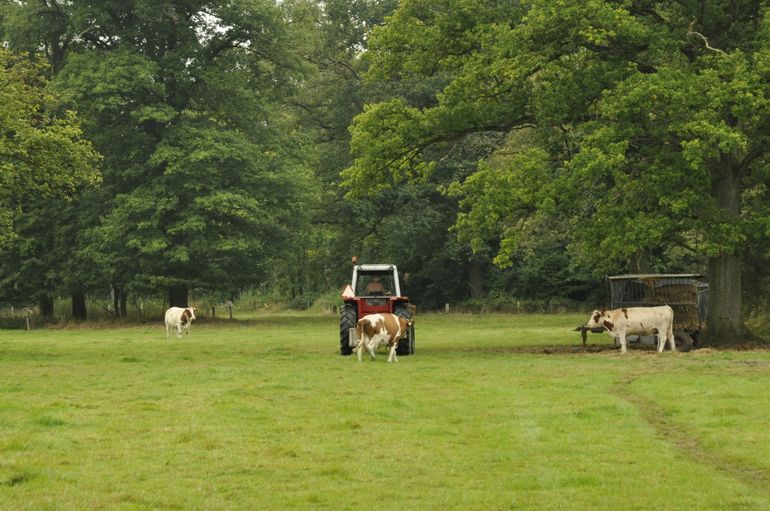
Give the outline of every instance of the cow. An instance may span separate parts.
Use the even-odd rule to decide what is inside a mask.
[[[194,307],[181,308],[179,307],[171,307],[165,312],[166,337],[170,337],[170,332],[172,328],[176,328],[177,332],[177,338],[180,338],[183,330],[189,334],[189,332],[192,320],[196,319]]]
[[[386,345],[389,349],[388,362],[398,362],[396,351],[399,341],[407,336],[413,321],[390,313],[378,313],[367,315],[357,321],[356,334],[357,344],[354,350],[357,354],[360,363],[362,359],[362,350],[367,349],[373,361],[375,358],[375,350],[382,345]]]
[[[675,340],[673,334],[673,309],[667,305],[651,307],[633,307],[610,310],[594,310],[586,326],[588,329],[597,327],[604,328],[607,333],[614,338],[619,340],[622,354],[627,351],[627,335],[658,335],[658,342],[657,351],[662,353],[666,340],[671,344],[671,351],[675,351]]]

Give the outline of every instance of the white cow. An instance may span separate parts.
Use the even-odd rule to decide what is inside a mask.
[[[357,354],[359,362],[362,361],[362,352],[365,347],[374,361],[375,351],[380,345],[387,345],[389,349],[388,362],[397,361],[396,351],[399,341],[407,336],[413,321],[390,313],[367,314],[356,323],[357,346],[353,349]]]
[[[669,305],[651,307],[633,307],[610,310],[594,310],[585,328],[601,327],[611,336],[619,340],[622,354],[627,351],[627,335],[636,335],[640,336],[658,334],[657,352],[662,352],[667,339],[670,343],[672,352],[676,350],[673,332],[673,310]]]
[[[189,334],[189,332],[192,320],[196,319],[194,307],[181,308],[179,307],[170,307],[165,314],[165,320],[167,339],[170,335],[171,328],[176,328],[177,332],[177,338],[180,338],[183,330]]]

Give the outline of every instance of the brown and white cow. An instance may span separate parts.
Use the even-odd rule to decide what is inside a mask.
[[[165,314],[165,321],[167,337],[169,337],[171,328],[177,328],[177,338],[180,338],[183,330],[189,334],[189,332],[192,320],[196,319],[194,307],[181,308],[179,307],[170,307]]]
[[[657,352],[662,352],[667,339],[670,343],[672,351],[676,351],[673,333],[673,309],[667,305],[651,307],[633,307],[610,310],[594,310],[585,328],[603,327],[610,336],[619,340],[622,354],[627,351],[627,335],[637,335],[641,336],[657,334],[658,338]]]
[[[396,351],[399,341],[407,336],[413,321],[390,313],[367,314],[357,322],[356,329],[357,346],[353,349],[357,354],[359,363],[362,359],[362,350],[367,349],[373,361],[375,357],[375,350],[382,345],[387,345],[389,349],[388,362],[397,361]]]

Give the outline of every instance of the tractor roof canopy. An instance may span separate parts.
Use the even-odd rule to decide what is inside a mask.
[[[634,279],[658,279],[677,278],[675,279],[684,278],[702,278],[705,276],[701,274],[694,274],[632,274],[620,275],[608,276],[607,278],[611,280]]]
[[[382,272],[390,273],[396,269],[396,265],[384,264],[363,264],[356,266],[359,273],[370,273],[368,272],[377,273],[384,273]]]
[[[400,284],[396,265],[388,264],[363,264],[354,266],[352,285],[354,292],[359,296],[367,294],[364,288],[369,283],[371,278],[378,277],[386,280],[381,283],[385,286],[387,294],[394,296],[401,296]]]

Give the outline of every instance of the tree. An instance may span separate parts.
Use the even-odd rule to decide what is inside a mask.
[[[83,117],[86,133],[105,156],[103,186],[86,201],[79,202],[92,225],[80,254],[93,262],[91,274],[80,276],[85,282],[111,286],[117,298],[129,291],[148,293],[165,287],[172,305],[186,305],[188,286],[231,292],[267,277],[272,262],[301,244],[314,183],[304,163],[307,145],[282,101],[302,77],[301,61],[290,51],[291,35],[281,6],[274,2],[179,0],[158,4],[149,0],[91,3],[46,1],[42,2],[10,2],[6,6],[10,42],[21,48],[45,47],[53,60],[55,89]],[[58,25],[47,30],[41,21],[55,14]]]
[[[668,263],[673,248],[705,256],[712,287],[708,329],[710,343],[730,343],[748,338],[741,309],[740,259],[750,238],[748,226],[766,225],[765,211],[741,210],[741,195],[758,192],[766,183],[766,157],[770,101],[767,97],[769,17],[763,1],[730,3],[714,0],[698,3],[664,2],[538,1],[522,4],[470,0],[414,1],[402,2],[389,24],[372,34],[372,68],[393,80],[449,78],[433,106],[417,106],[400,97],[369,105],[354,123],[352,146],[357,159],[346,173],[347,184],[356,193],[431,175],[454,142],[474,133],[505,133],[500,150],[515,149],[506,161],[480,165],[477,173],[458,188],[469,210],[457,225],[477,247],[488,242],[499,246],[497,261],[503,265],[544,227],[557,227],[577,265],[592,266],[597,273],[619,268],[644,253]]]
[[[472,293],[482,293],[484,285],[480,281],[486,266],[481,258],[472,256],[468,248],[458,244],[449,231],[457,212],[457,198],[441,192],[448,179],[439,173],[432,182],[400,185],[397,190],[383,191],[372,197],[344,197],[345,190],[338,186],[340,171],[351,165],[349,123],[362,109],[363,103],[392,95],[409,97],[419,104],[430,104],[435,99],[436,85],[432,83],[396,83],[373,78],[366,81],[362,79],[370,64],[367,55],[368,36],[373,27],[379,27],[396,6],[396,2],[335,0],[304,13],[313,20],[307,33],[315,34],[315,38],[308,41],[308,60],[313,66],[313,73],[292,100],[302,116],[304,126],[312,127],[315,135],[318,174],[323,183],[321,206],[315,216],[315,248],[307,262],[318,277],[313,284],[323,289],[338,285],[349,277],[349,256],[356,254],[361,261],[388,261],[397,263],[411,275],[405,287],[414,301],[427,308],[439,307],[448,301],[455,302]],[[480,138],[474,142],[466,144],[443,162],[451,176],[463,173],[468,168],[467,161],[476,161],[487,147]],[[471,274],[477,282],[470,286]]]
[[[100,177],[97,167],[99,156],[83,135],[78,121],[72,112],[61,112],[56,98],[47,87],[46,66],[39,60],[26,58],[0,49],[0,131],[0,273],[4,276],[0,282],[0,297],[12,303],[22,303],[36,299],[44,316],[49,317],[53,314],[53,301],[57,272],[56,260],[63,254],[52,250],[56,241],[63,241],[58,216],[42,214],[43,209],[55,204],[58,208],[70,202],[78,190],[96,185]]]
[[[363,240],[373,232],[373,224],[379,223],[381,217],[379,207],[343,199],[344,191],[338,185],[340,171],[350,165],[349,136],[348,128],[353,117],[360,112],[366,97],[373,93],[361,80],[367,64],[362,58],[367,45],[367,36],[373,26],[380,25],[397,3],[392,0],[332,0],[327,2],[295,2],[293,22],[303,37],[295,39],[294,46],[303,56],[308,65],[308,73],[298,90],[289,100],[301,125],[313,142],[312,165],[320,183],[318,207],[313,211],[313,227],[309,237],[312,241],[312,246],[295,265],[303,269],[303,274],[295,277],[294,291],[324,292],[337,287],[350,277],[349,261],[353,254],[370,261],[378,254],[363,252]]]

